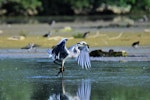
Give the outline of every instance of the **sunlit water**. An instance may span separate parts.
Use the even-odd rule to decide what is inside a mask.
[[[65,70],[64,77],[59,76],[55,76],[59,70],[59,66],[55,65],[52,61],[47,58],[20,58],[22,59],[16,58],[5,58],[0,60],[0,100],[149,100],[150,96],[150,61],[129,61],[125,62],[113,61],[92,61],[92,68],[88,70],[84,70],[79,67],[74,60],[70,60],[66,62],[65,66]]]

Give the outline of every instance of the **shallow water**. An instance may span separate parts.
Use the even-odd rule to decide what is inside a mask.
[[[88,70],[83,70],[72,60],[67,61],[65,65],[65,70],[64,77],[58,76],[54,76],[57,74],[59,66],[55,65],[52,61],[46,58],[8,58],[0,59],[0,100],[64,100],[68,99],[73,100],[149,100],[150,96],[150,61],[129,61],[125,62],[113,61],[92,61],[92,68]]]

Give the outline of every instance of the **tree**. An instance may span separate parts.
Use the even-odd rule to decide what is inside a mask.
[[[1,9],[5,9],[6,11],[6,15],[15,15],[13,16],[18,15],[34,15],[38,14],[38,12],[37,8],[40,7],[41,7],[41,2],[38,0],[4,0],[6,1],[2,0],[0,1],[1,5]]]

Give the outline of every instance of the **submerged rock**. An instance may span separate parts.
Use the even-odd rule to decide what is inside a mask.
[[[94,50],[90,52],[90,56],[93,57],[116,57],[121,56],[126,57],[128,55],[126,51],[115,51],[112,49],[111,49],[107,52],[108,51],[103,51],[100,49],[96,50]]]

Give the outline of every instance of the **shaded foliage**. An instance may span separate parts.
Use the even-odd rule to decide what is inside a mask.
[[[72,11],[71,5],[66,2],[58,0],[42,0],[43,11],[42,14],[45,15],[58,15],[69,14],[69,15],[73,14],[73,9]]]
[[[21,6],[23,5],[17,2],[9,2],[5,4],[2,6],[2,9],[7,9],[6,15],[15,15],[24,14],[25,10],[23,6]]]
[[[38,12],[42,9],[41,2],[40,0],[0,0],[0,10],[5,10],[5,12],[6,10],[5,15],[15,15],[13,16],[20,15],[34,15],[38,14]]]
[[[104,8],[108,5],[116,5],[114,6],[124,7],[124,8],[129,5],[131,6],[131,11],[136,11],[141,10],[144,12],[150,12],[150,0],[113,0],[0,0],[0,15],[37,15],[66,15],[83,14],[93,14],[97,12],[97,8],[102,7],[100,6],[105,5]]]

